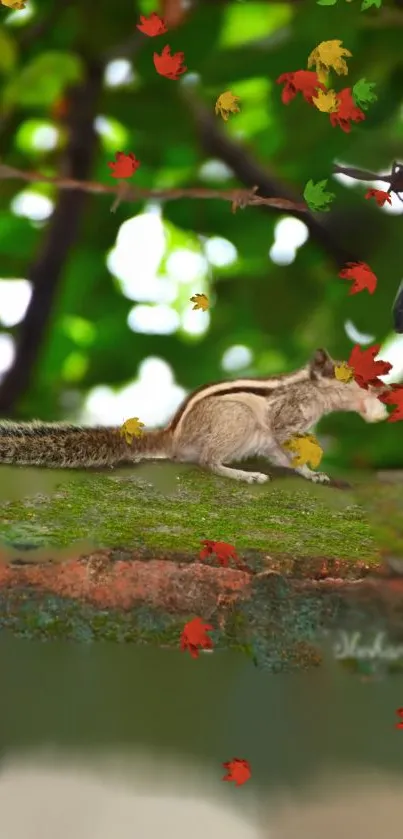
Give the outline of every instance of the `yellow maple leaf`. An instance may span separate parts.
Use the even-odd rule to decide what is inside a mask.
[[[321,462],[323,451],[315,437],[309,434],[307,435],[295,435],[283,444],[283,448],[291,452],[295,452],[295,456],[293,457],[292,464],[295,467],[304,465],[309,463],[312,468],[316,468]]]
[[[325,92],[318,90],[317,96],[312,98],[313,102],[319,111],[327,113],[337,112],[339,105],[339,101],[338,101],[336,92],[332,89]]]
[[[144,427],[144,423],[141,422],[138,417],[134,417],[129,419],[124,422],[120,429],[120,435],[125,438],[127,444],[130,445],[133,441],[133,437],[141,437],[143,433],[142,428]]]
[[[328,72],[332,69],[339,75],[347,75],[348,69],[345,59],[347,57],[351,57],[353,53],[341,46],[342,41],[338,39],[321,42],[311,53],[308,58],[307,68],[315,67],[320,82],[326,82]]]
[[[231,91],[226,91],[219,96],[216,102],[215,107],[215,113],[218,114],[220,113],[223,119],[227,121],[230,113],[236,113],[241,110],[237,107],[237,103],[240,97],[233,95]]]
[[[201,309],[205,312],[209,307],[209,301],[207,296],[203,293],[198,293],[191,297],[189,301],[195,304],[192,308],[195,310]]]
[[[352,368],[345,361],[335,365],[335,378],[340,381],[347,383],[352,380],[354,376],[354,372]]]
[[[1,4],[14,10],[20,10],[25,8],[26,7],[26,3],[21,0],[0,0]]]

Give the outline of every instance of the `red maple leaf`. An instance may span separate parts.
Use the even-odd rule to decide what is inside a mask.
[[[168,30],[166,25],[163,19],[159,17],[158,13],[152,12],[150,16],[148,17],[141,15],[140,18],[141,23],[136,25],[139,30],[148,36],[153,37],[157,36],[161,34],[165,34]]]
[[[400,729],[402,729],[403,727],[403,708],[398,708],[397,710],[396,708],[396,713],[399,717],[401,721],[400,722],[395,724],[395,728]]]
[[[365,289],[371,294],[373,294],[377,285],[377,277],[366,263],[362,262],[347,262],[345,268],[340,271],[338,277],[353,280],[354,281],[349,291],[349,295],[356,294]]]
[[[284,84],[282,95],[282,103],[287,104],[293,100],[298,92],[302,93],[303,97],[309,104],[313,105],[313,97],[317,95],[318,89],[326,93],[326,88],[319,80],[316,72],[307,70],[299,70],[297,71],[283,74],[278,77],[276,81],[277,84]]]
[[[167,44],[163,49],[161,55],[155,52],[153,56],[154,64],[156,69],[159,74],[164,76],[169,79],[178,80],[180,75],[187,71],[187,67],[182,65],[184,58],[184,52],[178,52],[171,55],[170,53],[171,47]]]
[[[181,635],[181,650],[185,651],[187,648],[194,659],[199,657],[198,647],[205,649],[212,649],[213,643],[211,639],[206,633],[209,630],[214,629],[212,625],[204,623],[200,617],[197,617],[185,624],[184,628]]]
[[[369,385],[376,386],[384,386],[384,383],[377,377],[386,374],[393,368],[391,364],[382,360],[374,360],[378,354],[381,344],[374,345],[364,350],[357,343],[353,349],[348,360],[348,364],[354,371],[354,377],[356,381],[362,388],[367,389]]]
[[[369,189],[365,195],[365,199],[374,198],[378,206],[382,207],[386,202],[392,205],[392,200],[390,194],[386,191],[374,189]]]
[[[361,109],[356,106],[351,92],[351,88],[345,88],[337,93],[338,109],[337,111],[329,114],[331,125],[334,127],[339,125],[342,130],[348,134],[351,130],[351,121],[359,122],[365,119],[365,114]]]
[[[120,151],[115,153],[116,162],[108,162],[108,165],[112,171],[111,174],[113,178],[129,178],[134,174],[140,165],[140,161],[136,159],[135,155],[132,153],[126,154]]]
[[[251,776],[250,764],[246,759],[234,758],[230,761],[223,763],[224,768],[227,770],[227,774],[221,779],[224,781],[235,781],[236,786],[244,784]]]
[[[234,559],[239,564],[240,560],[236,552],[235,546],[229,544],[224,542],[216,542],[212,540],[201,540],[201,544],[205,547],[200,551],[199,558],[203,559],[210,555],[215,554],[221,566],[228,567],[229,563],[229,559]]]
[[[381,402],[388,405],[396,405],[395,409],[389,416],[387,422],[395,422],[399,420],[403,420],[403,385],[392,385],[390,390],[378,397]]]

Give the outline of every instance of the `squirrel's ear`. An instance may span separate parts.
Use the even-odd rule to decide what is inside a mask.
[[[325,349],[317,349],[311,359],[309,365],[311,379],[316,379],[320,377],[333,378],[334,376],[334,362],[328,353]]]

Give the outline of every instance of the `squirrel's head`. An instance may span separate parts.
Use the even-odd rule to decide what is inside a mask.
[[[311,359],[309,365],[310,380],[316,382],[340,397],[340,409],[357,412],[366,422],[379,422],[388,416],[387,407],[377,398],[389,389],[386,385],[378,387],[370,385],[365,389],[359,386],[355,379],[348,382],[342,382],[335,377],[335,366],[341,363],[334,360],[325,349],[317,349]]]

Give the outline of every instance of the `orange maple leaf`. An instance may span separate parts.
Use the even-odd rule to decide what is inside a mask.
[[[374,198],[378,206],[382,207],[386,202],[392,205],[392,199],[389,193],[386,191],[374,189],[369,189],[365,195],[365,199]]]
[[[112,171],[111,174],[113,178],[129,178],[134,174],[140,165],[140,161],[136,159],[135,155],[131,152],[127,154],[120,151],[115,153],[116,162],[108,162],[108,165]]]
[[[339,126],[345,133],[349,133],[351,130],[351,121],[358,122],[366,119],[365,114],[361,109],[356,106],[352,95],[351,88],[346,88],[337,93],[338,110],[329,114],[330,122],[333,127]]]
[[[177,52],[172,55],[170,54],[171,48],[168,44],[163,49],[161,55],[155,52],[154,51],[153,60],[157,72],[167,78],[174,80],[178,80],[180,75],[187,71],[187,67],[183,65],[184,56],[184,52]]]
[[[347,262],[345,268],[340,271],[338,277],[348,279],[354,281],[349,291],[349,295],[356,294],[365,289],[371,294],[373,294],[377,285],[377,277],[366,263],[362,262],[352,263],[354,262]]]
[[[186,623],[181,635],[181,650],[185,651],[187,648],[194,659],[199,657],[198,647],[205,649],[213,649],[213,643],[210,637],[206,634],[208,630],[213,630],[213,626],[204,622],[201,617],[197,617]]]
[[[403,419],[403,385],[397,385],[393,384],[388,392],[383,394],[378,397],[381,402],[387,405],[396,405],[395,409],[389,416],[387,422],[395,422]]]
[[[373,345],[365,349],[361,349],[360,345],[356,344],[351,353],[348,362],[348,366],[354,370],[354,377],[356,381],[362,388],[367,389],[369,385],[376,386],[384,386],[384,384],[377,376],[388,374],[392,367],[391,363],[381,360],[374,360],[379,352],[381,344]]]
[[[236,786],[244,784],[251,776],[251,770],[249,761],[245,759],[233,758],[232,760],[222,764],[227,771],[227,774],[221,779],[224,781],[235,781]]]
[[[308,70],[300,70],[293,72],[285,73],[279,76],[276,81],[277,84],[284,84],[281,98],[283,103],[287,104],[294,99],[298,92],[302,94],[305,100],[309,104],[313,105],[313,97],[317,96],[317,92],[321,91],[326,93],[327,89],[320,81],[316,72]]]

